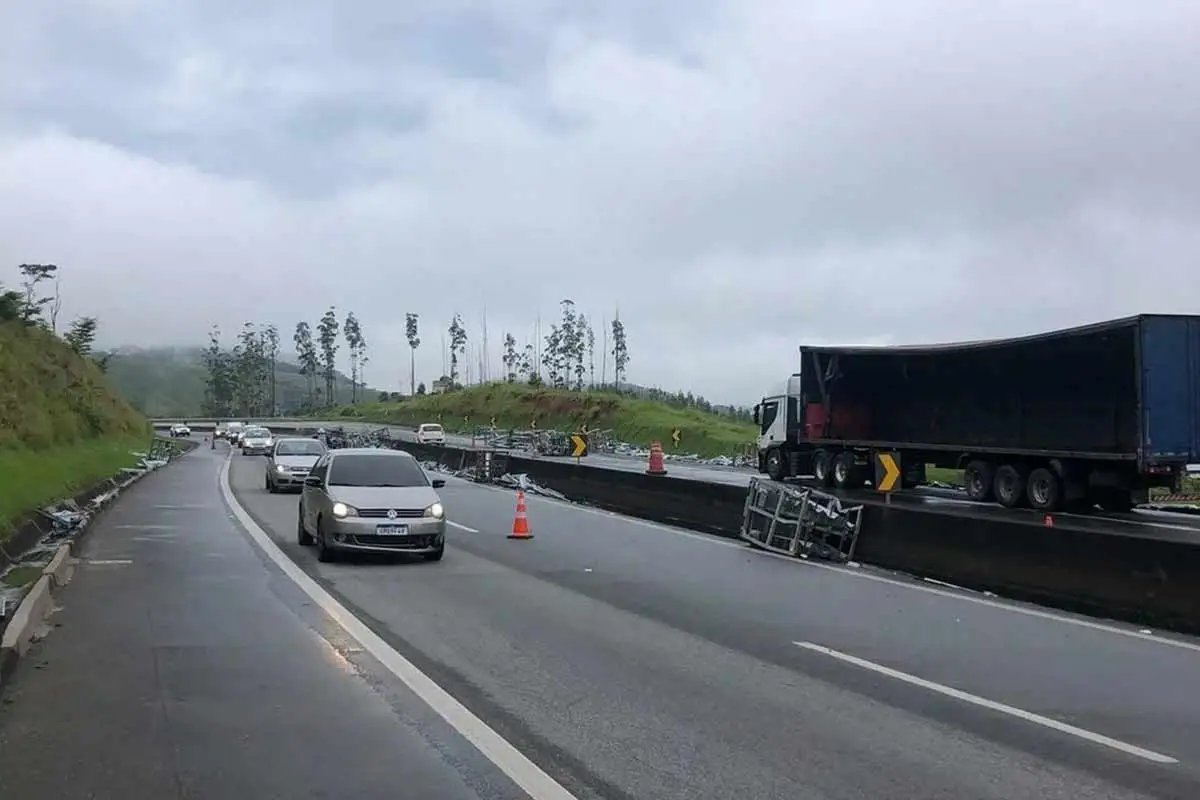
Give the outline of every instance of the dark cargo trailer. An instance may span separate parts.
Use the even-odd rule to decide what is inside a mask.
[[[884,451],[900,453],[904,487],[923,483],[925,464],[965,470],[966,490],[972,499],[1047,510],[1098,505],[1122,511],[1143,500],[1151,487],[1177,487],[1188,463],[1200,463],[1200,316],[1143,315],[1135,317],[1022,338],[915,347],[801,347],[802,366],[783,395],[765,399],[755,410],[760,426],[759,467],[774,478],[811,473],[822,483],[847,488],[863,485],[873,477],[876,454]]]

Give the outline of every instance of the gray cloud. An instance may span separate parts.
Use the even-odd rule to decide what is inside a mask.
[[[404,371],[402,312],[419,310],[427,322],[419,369],[430,378],[439,370],[438,333],[458,311],[476,333],[486,306],[496,367],[501,329],[525,338],[568,295],[598,322],[619,306],[631,337],[631,378],[747,402],[793,368],[800,341],[930,341],[1022,333],[1140,311],[1195,311],[1200,297],[1197,279],[1200,110],[1191,87],[1200,71],[1200,6],[1168,0],[1113,5],[1015,0],[993,9],[932,0],[879,7],[866,1],[653,3],[538,0],[389,3],[72,1],[13,8],[0,43],[0,260],[56,260],[68,274],[72,308],[99,313],[114,340],[173,343],[199,340],[212,321],[232,330],[248,317],[289,327],[332,304],[358,314],[375,349],[376,381],[396,385]],[[244,286],[245,300],[221,300],[233,285]]]

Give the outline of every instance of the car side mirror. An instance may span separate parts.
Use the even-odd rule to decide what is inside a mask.
[[[320,476],[309,475],[304,478],[304,485],[316,488],[320,488],[322,485],[322,480]]]
[[[445,479],[436,478],[431,480],[431,484],[434,489],[443,488],[446,484]]]

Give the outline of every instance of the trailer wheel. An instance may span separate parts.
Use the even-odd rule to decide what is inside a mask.
[[[840,489],[846,489],[857,488],[856,481],[861,474],[857,468],[854,454],[850,452],[842,452],[833,459],[833,484]]]
[[[1018,467],[1008,464],[999,467],[996,471],[993,484],[996,500],[1003,506],[1007,508],[1015,508],[1020,506],[1026,499],[1027,482],[1025,473]]]
[[[830,452],[823,450],[818,450],[813,454],[812,461],[813,473],[818,483],[824,486],[831,486],[833,482],[831,464],[832,459]]]
[[[776,481],[780,481],[787,476],[786,463],[780,448],[774,448],[767,453],[766,460],[766,472],[771,479]]]
[[[993,465],[988,462],[980,460],[968,462],[964,472],[965,491],[969,499],[978,502],[991,502],[995,495],[994,485],[995,479],[995,471]]]
[[[1040,511],[1058,511],[1062,505],[1063,491],[1062,481],[1055,472],[1047,468],[1036,468],[1030,474],[1027,485],[1027,494],[1031,507]]]

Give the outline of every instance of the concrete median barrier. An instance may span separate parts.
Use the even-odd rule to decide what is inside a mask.
[[[982,516],[896,504],[866,504],[857,558],[866,563],[941,580],[966,587],[989,590],[1002,595],[1089,614],[1190,633],[1200,633],[1200,546],[1183,538],[1153,538],[1137,525],[1122,531],[1081,519],[1057,518],[1052,526],[1018,513],[1006,520],[997,514]]]
[[[1048,521],[1041,515],[956,503],[933,504],[858,492],[853,499],[865,505],[855,559],[866,564],[1073,611],[1190,633],[1200,633],[1200,530],[1188,532],[1111,519],[1064,516]],[[506,462],[509,473],[524,473],[537,483],[580,503],[627,515],[734,538],[740,534],[747,489],[673,477],[658,477],[514,455]],[[455,469],[469,469],[479,453],[460,449],[402,444],[419,457]]]

